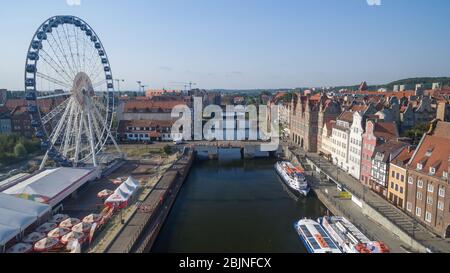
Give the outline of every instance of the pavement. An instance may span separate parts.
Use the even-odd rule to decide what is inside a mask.
[[[328,175],[340,183],[354,195],[362,198],[365,202],[384,216],[417,241],[428,248],[432,252],[437,252],[450,253],[450,239],[443,239],[433,234],[423,226],[416,220],[408,215],[398,208],[391,204],[386,200],[361,184],[358,180],[352,177],[351,175],[328,162],[317,154],[313,153],[306,153],[302,150],[299,148],[292,150],[296,155],[302,157],[306,156],[315,163]]]

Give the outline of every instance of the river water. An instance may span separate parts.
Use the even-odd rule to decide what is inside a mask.
[[[217,160],[196,161],[153,247],[152,252],[161,253],[272,253],[305,253],[306,249],[301,242],[293,227],[295,221],[305,217],[316,219],[326,213],[326,209],[315,196],[295,200],[288,192],[274,170],[275,159],[263,159],[245,160],[241,159],[240,150],[221,150]]]

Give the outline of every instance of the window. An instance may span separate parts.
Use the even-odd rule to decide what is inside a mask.
[[[443,178],[446,179],[448,178],[448,172],[445,172],[444,170],[443,174]]]
[[[433,203],[433,198],[431,197],[427,197],[427,203],[428,205],[432,205]]]
[[[408,180],[408,184],[412,184],[411,185],[415,182],[414,181],[413,177],[409,177]]]
[[[418,200],[422,200],[422,193],[421,192],[417,192],[417,198]]]
[[[432,219],[432,214],[428,212],[426,212],[425,217],[426,222],[431,223]]]
[[[416,208],[416,216],[420,217],[421,215],[421,208],[417,207]]]
[[[442,201],[438,201],[438,205],[437,206],[439,210],[443,211],[444,209],[444,203]]]
[[[422,180],[418,180],[417,184],[418,188],[423,188],[423,181]]]
[[[423,169],[423,165],[419,163],[417,165],[417,170],[422,170]]]
[[[430,173],[431,175],[435,175],[436,171],[437,170],[433,167],[430,167]]]
[[[406,205],[407,211],[412,212],[412,203],[408,202],[407,203],[407,207]]]
[[[397,183],[395,186],[395,190],[398,191],[399,189],[399,187]]]
[[[401,175],[401,182],[404,182],[404,177],[405,179],[404,175]]]
[[[434,188],[432,184],[428,184],[428,192],[433,193],[434,192]]]
[[[395,173],[396,172],[392,171],[392,178],[395,178]]]
[[[402,187],[400,187],[400,193],[403,194],[404,190],[404,188]]]
[[[439,189],[439,196],[444,198],[445,196],[445,189],[446,188],[442,187],[440,188]]]

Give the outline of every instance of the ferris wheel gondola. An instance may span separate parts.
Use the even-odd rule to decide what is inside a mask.
[[[83,20],[74,16],[55,16],[45,21],[34,34],[27,53],[25,68],[25,87],[28,110],[32,120],[31,124],[35,131],[35,136],[41,140],[42,148],[47,151],[40,168],[45,168],[46,160],[51,159],[59,165],[68,167],[89,164],[98,165],[97,157],[102,151],[106,143],[111,140],[120,154],[120,150],[111,132],[114,109],[114,82],[108,57],[99,37],[91,27]],[[42,109],[49,110],[44,113]]]

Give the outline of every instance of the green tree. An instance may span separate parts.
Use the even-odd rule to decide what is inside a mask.
[[[172,153],[172,149],[170,145],[166,145],[165,147],[164,145],[163,151],[166,155],[170,155]]]
[[[14,148],[14,153],[17,158],[22,158],[26,157],[27,153],[28,153],[25,147],[22,143],[18,143]]]
[[[429,128],[429,124],[423,123],[421,124],[419,124],[412,128],[403,132],[402,137],[407,137],[412,139],[414,144],[418,144],[420,141],[423,135],[428,132]]]

